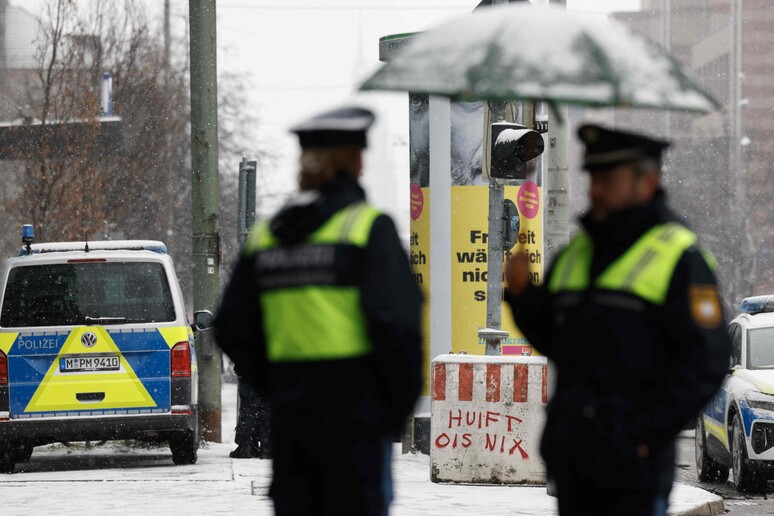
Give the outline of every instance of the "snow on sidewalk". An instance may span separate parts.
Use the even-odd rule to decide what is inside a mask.
[[[232,384],[223,384],[223,444],[210,443],[201,448],[197,465],[174,466],[167,448],[128,448],[110,444],[86,450],[79,446],[74,449],[56,445],[36,448],[31,463],[17,465],[17,474],[0,477],[0,505],[3,515],[20,515],[55,514],[63,516],[82,516],[116,514],[148,516],[176,514],[195,514],[200,515],[233,514],[272,515],[272,506],[267,494],[271,476],[271,461],[258,459],[234,460],[227,456],[233,448],[233,430],[235,423],[236,387]],[[483,514],[488,516],[513,515],[536,516],[556,514],[556,500],[547,495],[544,487],[435,484],[431,482],[429,457],[421,454],[400,454],[400,445],[396,443],[393,466],[396,496],[391,509],[391,516],[437,515],[444,516]],[[676,484],[671,497],[671,514],[677,514],[718,501],[718,497],[695,487]]]

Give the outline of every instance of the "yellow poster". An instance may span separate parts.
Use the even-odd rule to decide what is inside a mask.
[[[452,347],[453,353],[485,354],[485,342],[478,339],[478,330],[486,327],[488,196],[488,186],[453,186],[451,198],[451,240]],[[532,282],[538,284],[542,282],[543,267],[542,202],[542,188],[532,181],[526,181],[519,186],[505,186],[505,198],[513,201],[519,210],[520,220],[520,231],[517,243],[510,252],[525,252],[529,258]],[[531,346],[515,326],[508,305],[503,303],[502,329],[509,331],[509,338],[503,341],[502,355],[523,355],[532,353]]]
[[[429,188],[421,188],[415,182],[411,185],[410,202],[410,260],[414,277],[424,299],[421,323],[423,354],[425,363],[429,363],[430,351],[430,305],[429,301],[430,295],[430,227]],[[423,390],[422,395],[429,395],[429,368],[423,368]]]

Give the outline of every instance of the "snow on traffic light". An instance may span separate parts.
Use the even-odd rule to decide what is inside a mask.
[[[490,146],[489,150],[491,168],[490,173],[492,177],[500,179],[508,179],[512,180],[525,179],[526,173],[526,163],[542,154],[544,150],[544,142],[540,133],[520,124],[501,122],[497,122],[490,125]]]

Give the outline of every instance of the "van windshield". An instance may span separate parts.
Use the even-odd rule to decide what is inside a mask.
[[[8,278],[0,319],[0,326],[7,327],[58,326],[63,325],[142,323],[174,321],[175,313],[169,285],[162,264],[153,262],[90,262],[23,266],[12,268]]]

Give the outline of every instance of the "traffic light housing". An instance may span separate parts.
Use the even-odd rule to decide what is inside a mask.
[[[526,178],[526,163],[542,154],[544,150],[544,142],[540,133],[520,124],[501,122],[497,122],[490,125],[490,146],[488,150],[490,154],[490,176],[499,179],[522,180]]]

